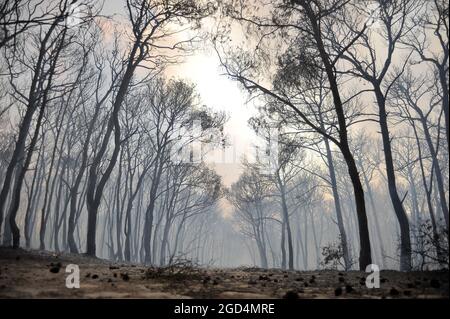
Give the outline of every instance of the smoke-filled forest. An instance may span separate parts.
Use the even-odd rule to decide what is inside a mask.
[[[0,298],[104,297],[109,298],[276,298],[321,297],[332,298],[415,297],[448,298],[449,239],[449,8],[446,0],[113,0],[0,0]],[[78,290],[67,286],[68,264],[77,266]],[[372,287],[365,278],[376,273]]]

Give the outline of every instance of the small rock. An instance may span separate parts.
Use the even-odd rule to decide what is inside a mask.
[[[97,279],[100,277],[96,274],[93,274],[91,278],[93,279]]]
[[[432,288],[436,288],[436,289],[440,288],[440,284],[439,280],[435,279],[431,279],[430,284],[430,285]]]
[[[61,268],[62,266],[61,262],[57,262],[59,263],[50,263],[51,268],[52,267],[56,267]]]
[[[50,272],[53,273],[59,273],[60,268],[56,266],[54,266],[50,268]]]
[[[397,296],[399,295],[399,291],[395,288],[391,288],[390,293],[391,296]]]
[[[299,296],[297,292],[292,290],[289,291],[288,290],[282,298],[285,299],[299,299]]]
[[[121,276],[122,280],[127,281],[129,281],[130,278],[128,274],[126,273],[121,273]]]

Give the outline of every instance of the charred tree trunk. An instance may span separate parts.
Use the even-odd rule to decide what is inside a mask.
[[[11,207],[9,220],[13,238],[13,247],[17,249],[20,245],[20,231],[16,223],[16,218],[20,203],[20,196],[23,182],[25,175],[27,171],[36,145],[40,130],[44,113],[45,108],[45,104],[42,104],[35,129],[35,131],[29,146],[28,153],[25,161],[19,171],[19,175],[13,197],[14,199],[11,204]]]
[[[396,183],[396,179],[391,146],[391,142],[387,120],[387,116],[385,102],[386,104],[385,98],[380,88],[377,83],[374,83],[374,88],[378,106],[379,116],[379,121],[381,132],[385,158],[385,162],[389,193],[393,207],[399,223],[400,229],[400,255],[400,270],[405,271],[411,270],[411,245],[409,221],[401,200],[398,194]]]
[[[17,164],[25,154],[25,145],[35,111],[38,109],[38,96],[41,88],[44,65],[45,64],[44,57],[48,50],[47,45],[53,32],[58,24],[63,12],[61,15],[55,18],[41,42],[40,45],[39,52],[33,72],[33,77],[31,81],[28,97],[28,103],[25,114],[19,126],[19,132],[10,161],[6,169],[5,177],[0,195],[0,230],[2,225],[5,206],[10,189],[12,178]]]
[[[288,263],[287,265],[290,271],[294,269],[294,258],[293,241],[289,215],[287,204],[286,195],[286,191],[284,181],[282,181],[279,170],[276,175],[278,185],[280,192],[281,204],[283,220],[283,225],[284,223],[287,236],[288,252],[288,259],[287,257]]]
[[[450,117],[449,110],[449,95],[448,72],[448,42],[447,44],[447,50],[446,55],[447,63],[442,65],[438,66],[439,79],[442,89],[442,108],[444,112],[445,126],[447,142],[447,151],[450,150],[450,142],[449,135],[450,137],[449,128],[449,115]],[[447,228],[449,227],[448,220],[448,210],[447,213]],[[447,36],[448,38],[448,33]]]
[[[364,192],[355,161],[350,149],[348,141],[347,126],[345,115],[334,70],[322,39],[321,31],[316,16],[313,11],[310,4],[304,0],[295,0],[305,9],[305,13],[311,25],[314,38],[324,67],[326,72],[332,94],[339,127],[339,146],[347,165],[348,170],[352,183],[355,199],[359,230],[360,246],[359,266],[360,270],[365,271],[366,266],[372,263],[369,233],[365,203]]]
[[[345,270],[347,271],[351,269],[351,259],[347,239],[347,235],[345,229],[341,207],[341,203],[339,193],[337,187],[337,183],[334,165],[333,159],[328,139],[324,139],[326,150],[327,159],[328,167],[332,190],[335,209],[340,237],[343,250],[344,258]]]
[[[100,148],[93,161],[89,170],[88,182],[87,186],[86,201],[88,213],[88,221],[86,243],[86,253],[91,256],[96,256],[96,229],[98,210],[102,199],[103,191],[117,161],[121,147],[120,132],[119,113],[133,75],[134,71],[138,65],[138,61],[134,61],[140,42],[136,41],[130,53],[126,70],[123,77],[113,104],[113,108]],[[102,160],[106,153],[110,138],[114,131],[114,147],[112,155],[104,172],[99,181],[99,170]]]
[[[32,184],[29,195],[27,205],[25,216],[24,234],[25,238],[25,246],[28,250],[31,246],[31,240],[32,230],[34,226],[33,220],[34,220],[36,205],[39,200],[41,191],[45,165],[44,147],[44,143],[45,139],[43,135],[42,141],[37,160],[37,164],[33,178]],[[36,191],[33,190],[36,188]]]
[[[374,197],[374,195],[368,178],[366,173],[363,170],[363,176],[366,187],[369,200],[371,206],[372,212],[374,219],[375,229],[378,239],[378,246],[379,246],[382,264],[381,265],[383,268],[386,264],[386,254],[384,248],[383,238],[381,233],[381,229],[378,217],[379,212],[376,208]]]
[[[152,264],[152,244],[151,242],[153,226],[154,212],[156,201],[157,196],[157,192],[159,185],[162,173],[163,165],[161,157],[160,159],[161,154],[157,154],[158,157],[155,162],[155,167],[152,178],[149,201],[145,214],[144,225],[143,237],[144,255],[145,253],[144,260],[145,264]],[[156,239],[154,237],[154,242]]]
[[[437,155],[436,149],[434,146],[426,119],[421,109],[417,108],[417,112],[419,113],[420,119],[424,133],[426,142],[432,159],[432,164],[434,168],[434,172],[436,177],[436,182],[438,190],[440,206],[446,223],[447,230],[449,226],[449,212],[446,197],[444,183],[444,179],[442,175],[442,171]]]

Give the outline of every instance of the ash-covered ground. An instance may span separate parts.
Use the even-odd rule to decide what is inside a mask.
[[[0,298],[184,298],[232,298],[236,299],[257,298],[449,298],[449,271],[410,272],[406,273],[395,271],[380,271],[380,288],[368,289],[365,284],[367,273],[355,271],[348,272],[330,271],[285,271],[274,269],[243,268],[229,269],[204,269],[185,264],[163,268],[151,268],[136,264],[118,263],[72,254],[56,254],[51,252],[18,250],[7,248],[0,248]],[[80,289],[70,289],[66,287],[66,267],[70,264],[78,264],[80,271]]]

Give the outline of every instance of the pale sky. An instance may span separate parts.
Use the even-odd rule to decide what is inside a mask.
[[[224,129],[224,133],[227,137],[227,141],[230,146],[224,151],[218,150],[209,156],[206,160],[222,177],[223,183],[227,186],[229,186],[238,179],[241,172],[240,163],[243,154],[247,154],[251,149],[255,136],[253,132],[247,124],[248,119],[255,113],[255,109],[250,103],[246,103],[247,96],[239,87],[237,83],[232,81],[223,75],[218,58],[210,45],[206,42],[203,47],[186,58],[183,63],[169,66],[166,72],[167,76],[186,80],[196,85],[197,91],[200,96],[201,103],[215,110],[226,112],[229,118]],[[105,2],[103,10],[105,15],[119,14],[123,16],[125,12],[125,2],[122,0],[110,0]]]
[[[255,110],[252,105],[246,103],[246,94],[239,88],[237,83],[232,81],[223,75],[223,71],[221,71],[218,59],[213,52],[209,53],[207,49],[198,52],[186,60],[183,64],[171,67],[176,76],[188,80],[195,84],[203,104],[215,110],[227,112],[229,118],[225,126],[224,132],[227,137],[229,146],[225,151],[219,150],[210,155],[207,161],[222,176],[224,184],[228,186],[238,179],[240,172],[240,161],[243,155],[250,151],[254,136],[253,132],[247,123],[248,119],[254,114]]]

